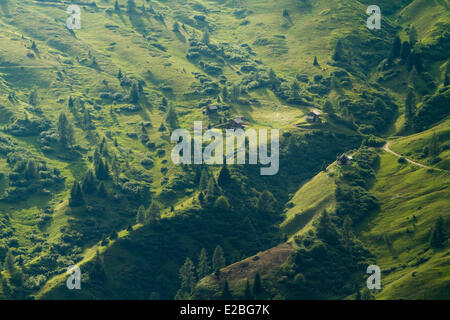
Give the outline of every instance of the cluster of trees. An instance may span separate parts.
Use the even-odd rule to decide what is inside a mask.
[[[139,207],[138,211],[136,215],[136,222],[142,224],[147,224],[160,218],[161,212],[160,206],[159,206],[155,200],[153,200],[150,205],[148,209],[146,209],[143,205]]]
[[[107,145],[106,138],[103,138],[101,142],[94,152],[93,163],[93,169],[89,169],[82,180],[81,185],[78,181],[74,181],[71,191],[69,201],[69,205],[72,207],[82,206],[85,202],[84,197],[86,195],[97,195],[102,198],[108,198],[108,193],[105,182],[111,179],[110,167],[108,163],[108,159],[111,159],[113,176],[116,183],[118,182],[119,170],[119,166],[117,158],[115,155],[111,156]]]
[[[200,280],[213,272],[216,276],[220,276],[220,270],[226,266],[226,262],[223,249],[219,244],[215,249],[213,255],[211,262],[208,257],[207,251],[203,248],[200,253],[198,260],[198,264],[197,269],[194,264],[190,258],[186,258],[185,262],[179,271],[179,275],[181,284],[180,289],[179,289],[175,298],[178,299],[188,299],[192,294],[194,290],[198,280]]]

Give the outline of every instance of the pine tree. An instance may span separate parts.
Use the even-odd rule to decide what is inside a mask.
[[[417,70],[418,73],[420,73],[422,72],[424,68],[422,60],[422,57],[420,53],[419,52],[416,52],[415,56],[414,54],[414,65]]]
[[[116,0],[114,6],[114,10],[116,11],[120,11],[120,7],[118,3],[118,0]]]
[[[166,115],[166,121],[169,126],[173,129],[174,129],[177,127],[178,123],[178,118],[177,113],[175,109],[171,104]]]
[[[199,203],[203,206],[205,205],[205,197],[203,193],[204,192],[200,192],[198,196]]]
[[[269,72],[269,79],[272,91],[273,90],[274,90],[278,87],[279,83],[278,77],[276,75],[273,69],[271,68]]]
[[[149,208],[148,213],[146,218],[147,222],[153,221],[159,218],[160,218],[160,208],[156,202],[156,201],[153,200]]]
[[[138,210],[136,217],[136,222],[140,224],[144,224],[145,220],[146,213],[145,210],[144,206],[141,205]]]
[[[68,102],[68,106],[69,110],[73,110],[74,106],[74,98],[73,100],[72,96],[70,96]]]
[[[57,127],[59,136],[59,140],[61,144],[65,147],[72,147],[75,142],[74,134],[74,130],[65,113],[61,113],[59,117]]]
[[[93,194],[97,192],[97,183],[93,172],[90,168],[85,175],[82,182],[81,187],[85,194]]]
[[[434,158],[438,157],[440,153],[440,148],[439,139],[435,132],[433,132],[433,133],[430,145],[430,155]]]
[[[200,253],[199,258],[197,273],[198,274],[198,278],[201,279],[210,274],[211,270],[211,269],[207,254],[206,249],[203,248]]]
[[[181,267],[179,271],[179,275],[181,282],[181,287],[178,293],[177,294],[177,298],[181,299],[185,299],[189,297],[191,294],[196,284],[195,274],[194,272],[195,268],[193,263],[190,258],[186,258],[186,260],[182,267]]]
[[[80,186],[78,182],[75,181],[71,190],[69,201],[69,206],[74,207],[80,206],[84,204],[84,200],[82,191]]]
[[[212,263],[213,261],[213,270],[216,271],[217,271],[225,267],[226,261],[225,259],[223,250],[221,246],[219,245],[217,246],[216,247],[213,256]]]
[[[405,41],[405,43],[404,41],[401,48],[401,52],[400,56],[403,63],[407,61],[411,51],[409,42]]]
[[[338,61],[343,61],[344,59],[344,51],[342,41],[339,39],[336,44],[333,56],[333,60]]]
[[[430,245],[437,248],[442,246],[446,240],[445,228],[444,224],[444,220],[442,216],[440,216],[437,220],[431,233],[430,241]]]
[[[230,183],[231,181],[231,176],[229,171],[226,165],[223,165],[218,177],[218,182],[219,186],[223,187]]]
[[[98,180],[107,180],[110,178],[109,173],[109,167],[107,162],[105,161],[100,157],[95,163],[95,168],[94,166],[95,171],[95,175]]]
[[[251,291],[250,284],[249,280],[247,278],[246,282],[246,286],[245,291],[244,300],[252,300],[254,299]]]
[[[299,84],[297,80],[295,80],[292,82],[291,89],[291,97],[294,101],[298,101],[300,98],[299,94],[300,90],[300,88]]]
[[[139,92],[137,84],[134,82],[132,85],[130,92],[130,101],[133,103],[138,103],[139,101]]]
[[[232,101],[232,102],[237,103],[239,102],[241,90],[239,85],[235,84],[235,86],[234,84],[231,91]]]
[[[207,204],[211,205],[215,203],[216,200],[220,194],[220,191],[217,185],[215,178],[212,175],[209,179],[208,184],[206,198]]]
[[[225,85],[222,89],[222,99],[224,102],[227,101],[228,97],[228,90],[226,86]]]
[[[233,298],[229,288],[229,285],[227,280],[225,280],[224,283],[221,297],[223,301],[224,300],[231,300]]]
[[[13,255],[11,250],[8,250],[4,260],[4,267],[6,271],[7,269],[10,273],[14,271],[15,267],[15,259],[14,255]]]
[[[330,244],[337,244],[339,241],[339,235],[335,226],[331,220],[329,215],[327,211],[325,209],[322,215],[319,220],[319,223],[317,227],[317,236],[324,241]]]
[[[318,60],[316,56],[314,56],[313,66],[314,65],[315,66],[319,66]]]
[[[261,281],[261,278],[259,273],[256,273],[254,278],[253,289],[253,293],[256,297],[262,294],[263,293],[263,289]]]
[[[393,43],[392,48],[392,56],[394,59],[400,57],[401,49],[401,39],[397,36],[396,36]]]

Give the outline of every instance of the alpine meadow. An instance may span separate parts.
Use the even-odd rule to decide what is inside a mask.
[[[0,300],[450,300],[450,0],[0,0]]]

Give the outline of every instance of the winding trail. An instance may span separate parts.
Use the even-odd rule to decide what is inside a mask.
[[[388,141],[382,148],[383,150],[399,158],[403,157],[407,161],[412,164],[423,168],[427,168],[431,169],[432,167],[427,166],[402,156],[396,153],[389,148],[392,143],[392,141]]]

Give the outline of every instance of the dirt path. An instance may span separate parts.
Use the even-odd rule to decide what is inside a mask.
[[[423,168],[427,168],[431,169],[431,167],[424,165],[407,158],[400,155],[396,153],[389,148],[392,143],[392,141],[388,142],[381,148],[384,150],[389,153],[394,155],[395,156],[399,158],[403,157],[404,158],[410,163]]]

